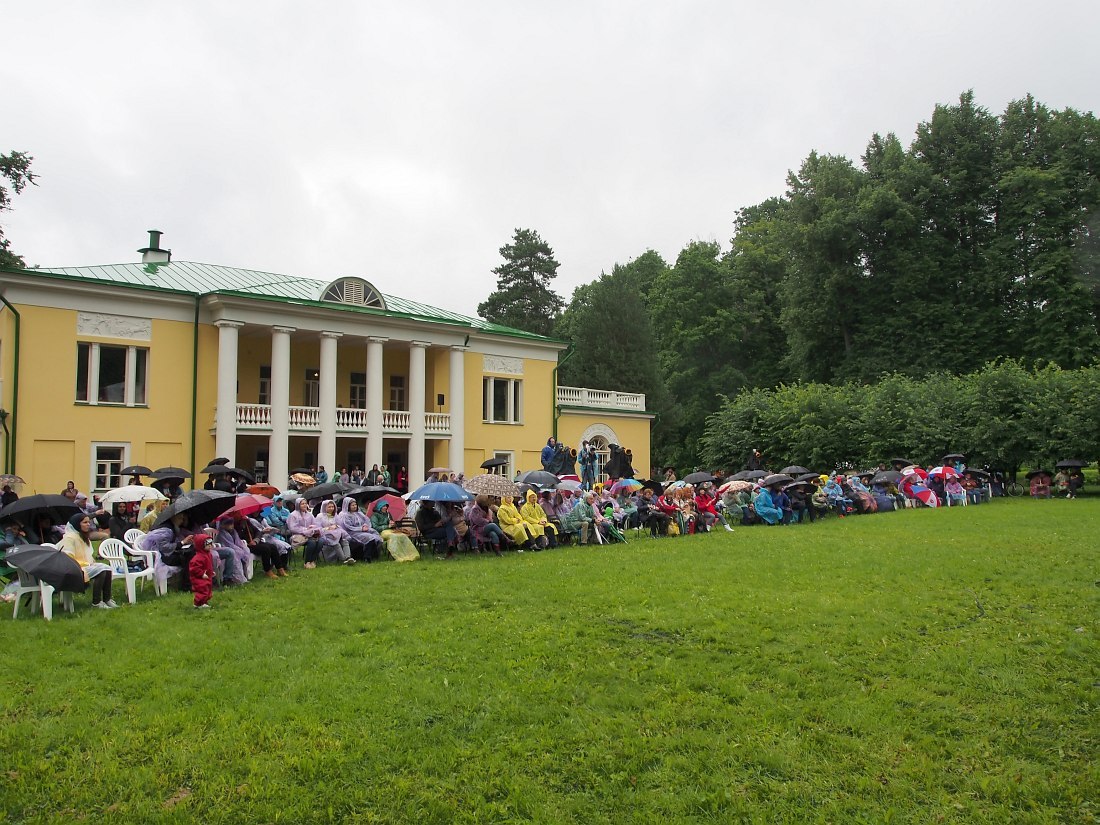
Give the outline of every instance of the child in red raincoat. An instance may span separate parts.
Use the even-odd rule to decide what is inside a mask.
[[[209,601],[211,597],[214,574],[212,555],[208,546],[209,537],[201,535],[196,535],[193,540],[194,554],[190,560],[189,569],[192,591],[194,595],[194,607],[199,608],[210,608]]]

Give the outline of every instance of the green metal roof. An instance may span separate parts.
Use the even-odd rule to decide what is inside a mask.
[[[173,261],[166,263],[130,263],[95,266],[27,269],[27,273],[58,276],[87,281],[105,282],[119,285],[168,290],[196,295],[226,293],[283,301],[305,302],[332,309],[349,310],[385,315],[400,315],[426,321],[468,327],[489,333],[554,343],[564,343],[555,339],[500,325],[392,295],[382,295],[386,309],[319,300],[331,282],[304,276],[292,276],[224,266],[182,261]]]

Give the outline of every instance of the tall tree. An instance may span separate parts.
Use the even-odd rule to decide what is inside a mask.
[[[477,307],[478,315],[487,321],[542,335],[551,335],[564,305],[562,298],[552,290],[550,284],[556,276],[559,265],[550,246],[533,230],[516,228],[512,243],[499,248],[504,262],[491,271],[498,276],[496,290]]]
[[[0,154],[0,213],[11,210],[11,196],[7,187],[3,182],[5,178],[10,184],[12,194],[20,194],[28,184],[35,185],[36,175],[29,170],[34,157],[22,152],[14,151],[8,154]],[[5,237],[2,224],[0,224],[0,266],[17,267],[25,267],[25,260],[11,251],[9,240]]]

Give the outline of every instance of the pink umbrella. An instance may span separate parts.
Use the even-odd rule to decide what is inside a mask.
[[[407,509],[406,502],[398,496],[390,494],[386,494],[371,502],[368,506],[366,512],[368,516],[373,514],[377,506],[383,502],[389,504],[389,510],[391,518],[397,522],[405,516]]]

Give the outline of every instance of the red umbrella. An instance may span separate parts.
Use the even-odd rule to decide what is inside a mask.
[[[273,504],[272,500],[264,496],[253,494],[243,494],[238,496],[234,505],[222,514],[221,518],[235,518],[250,515],[260,511]]]
[[[372,515],[379,504],[384,502],[389,504],[389,510],[391,518],[395,521],[399,521],[406,514],[407,508],[405,501],[398,496],[390,494],[386,494],[375,500],[370,503],[366,511],[367,515]]]
[[[246,492],[267,497],[272,499],[276,496],[280,494],[279,488],[269,484],[261,483],[246,486]]]
[[[946,466],[937,466],[928,471],[928,475],[932,477],[941,477],[945,479],[959,477],[960,475],[954,467]]]

